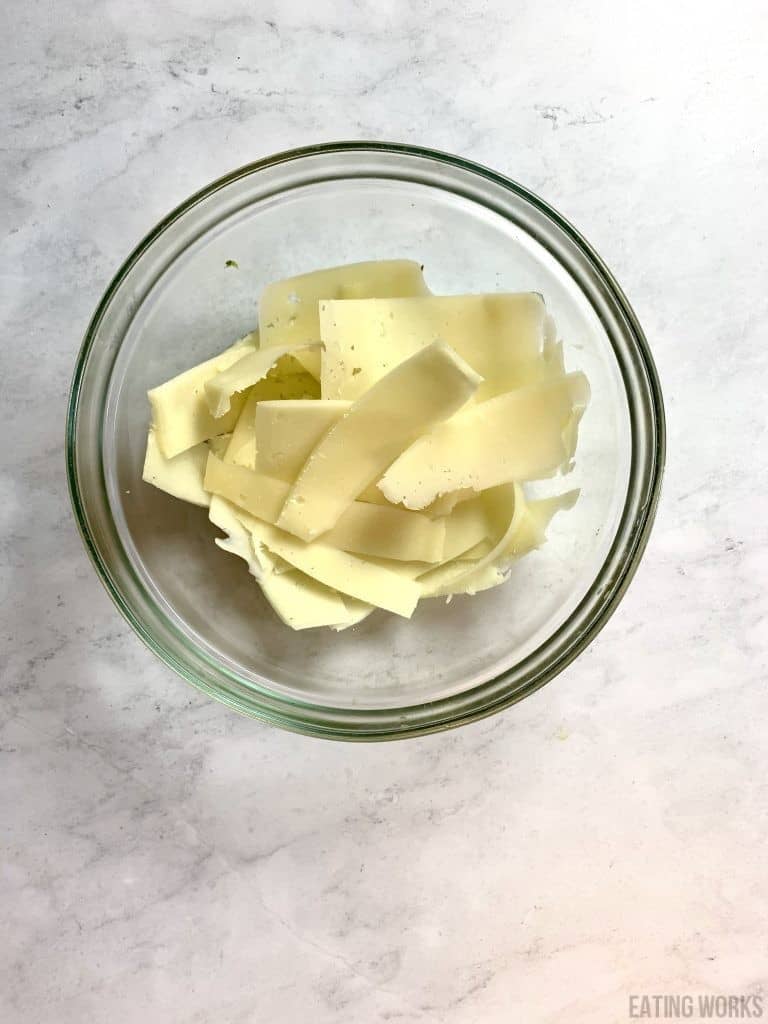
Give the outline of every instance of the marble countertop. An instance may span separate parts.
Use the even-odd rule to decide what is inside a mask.
[[[0,1020],[4,1024],[433,1022],[619,1022],[630,1019],[630,996],[657,993],[760,994],[768,982],[768,782],[766,416],[768,289],[768,81],[763,3],[646,3],[423,0],[228,3],[66,0],[56,5],[7,0],[3,10],[0,193],[2,213],[0,535],[0,703]],[[455,151],[507,173],[550,200],[587,235],[623,284],[647,331],[665,388],[670,453],[662,504],[647,555],[621,607],[590,649],[544,690],[500,716],[448,734],[398,744],[359,746],[309,740],[251,722],[202,697],[158,663],[123,622],[91,570],[70,516],[62,452],[65,405],[73,362],[90,312],[124,255],[171,206],[232,167],[290,146],[343,137],[396,139]]]

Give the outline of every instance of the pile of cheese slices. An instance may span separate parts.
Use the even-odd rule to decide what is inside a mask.
[[[565,372],[561,347],[541,296],[533,293],[438,296],[429,293],[418,263],[395,260],[350,265],[311,273],[267,286],[259,302],[259,329],[223,352],[148,392],[152,411],[143,479],[180,499],[209,508],[210,521],[227,535],[215,543],[245,560],[277,615],[294,630],[327,625],[337,631],[352,626],[378,608],[409,618],[421,598],[477,593],[502,583],[512,560],[541,545],[553,514],[576,501],[575,490],[539,501],[526,500],[523,483],[567,472],[573,465],[578,425],[589,396],[584,374]]]

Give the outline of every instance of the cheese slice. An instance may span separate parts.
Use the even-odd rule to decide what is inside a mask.
[[[223,461],[253,470],[256,466],[257,458],[255,419],[256,412],[259,402],[259,398],[254,389],[248,396],[244,406],[236,424],[224,453],[215,452]]]
[[[346,628],[361,620],[355,613],[350,613],[341,594],[298,571],[294,571],[272,576],[262,582],[262,589],[274,611],[285,624],[296,630],[327,626],[337,629]]]
[[[541,296],[534,293],[521,293],[330,301],[320,302],[320,336],[323,342],[321,393],[324,399],[356,399],[400,363],[437,339],[448,343],[484,379],[476,397],[480,401],[541,378],[546,370],[542,355],[546,310]]]
[[[435,516],[442,516],[449,515],[459,504],[477,496],[478,492],[472,488],[461,488],[461,489],[444,494],[438,497],[425,511],[429,514]]]
[[[350,408],[351,403],[346,401],[289,401],[260,402],[257,409],[255,429],[259,437],[257,468],[262,472],[281,479],[294,481],[309,455],[324,435]],[[361,502],[388,505],[387,499],[372,483],[357,496]]]
[[[291,364],[296,362],[289,357],[283,357],[268,375],[249,389],[247,398],[232,434],[229,446],[224,457],[225,461],[254,470],[257,463],[257,444],[256,415],[260,404],[274,403],[278,405],[289,404],[295,401],[302,405],[315,404],[309,400],[320,397],[316,381],[305,371],[295,372]],[[291,367],[292,372],[284,374],[282,369],[287,366]]]
[[[449,516],[445,517],[446,536],[443,551],[443,561],[449,561],[462,556],[465,552],[483,542],[491,533],[493,525],[489,517],[486,501],[483,496],[476,496],[471,500],[465,501],[457,506]]]
[[[259,302],[259,321],[263,348],[284,345],[299,345],[320,340],[318,306],[319,300],[341,298],[356,298],[428,295],[420,264],[406,260],[384,260],[352,264],[316,271],[269,284],[262,293]],[[320,374],[320,355],[315,351],[296,354],[301,364],[319,380]]]
[[[368,558],[371,563],[395,572],[412,580],[417,580],[426,574],[450,564],[457,567],[462,563],[477,563],[492,550],[495,545],[490,539],[484,537],[482,541],[437,566],[421,561],[398,561],[381,558]],[[467,571],[473,570],[474,566],[466,566]]]
[[[267,522],[274,523],[278,518],[290,485],[285,482],[256,472],[246,467],[233,463],[224,462],[211,452],[207,460],[203,486],[210,493],[219,495],[238,507]]]
[[[243,559],[249,565],[249,570],[259,583],[266,598],[280,619],[287,625],[296,630],[326,626],[339,630],[355,625],[373,609],[358,602],[348,603],[338,592],[322,585],[294,569],[287,573],[277,574],[272,571],[272,558],[263,546],[254,547],[251,533],[239,519],[237,510],[222,498],[214,497],[211,503],[210,520],[227,534],[227,538],[217,538],[216,543],[220,548]]]
[[[488,575],[482,571],[488,568],[495,569],[497,561],[505,555],[525,512],[526,503],[522,487],[516,483],[492,488],[485,492],[482,497],[492,534],[492,546],[478,561],[456,561],[446,563],[421,575],[418,580],[424,597],[445,596],[459,592],[467,593],[476,592],[475,588],[480,577],[488,583]],[[498,582],[503,582],[503,573],[499,572]]]
[[[472,596],[500,585],[506,581],[507,575],[500,567],[490,564],[486,564],[467,575],[462,577],[461,581],[452,587],[448,587],[438,595],[436,594],[431,596],[446,596],[448,602],[457,594],[463,594]]]
[[[542,381],[469,407],[418,440],[387,470],[377,486],[389,501],[413,509],[425,508],[440,495],[462,488],[471,487],[479,491],[513,480],[522,481],[546,478],[569,461],[575,442],[575,431],[565,435],[572,423],[575,409],[584,408],[588,397],[588,386],[582,373]]]
[[[342,622],[334,624],[330,628],[337,632],[341,632],[352,627],[357,625],[369,616],[375,609],[373,606],[357,600],[346,595],[342,595],[347,613],[347,618]]]
[[[352,502],[332,529],[323,538],[328,545],[363,555],[406,561],[417,560],[436,564],[443,559],[446,530],[446,521],[432,519],[422,514],[388,506]],[[277,521],[290,488],[289,483],[235,464],[227,464],[211,453],[207,463],[204,480],[205,489],[226,499],[255,517],[271,524]]]
[[[255,430],[259,437],[257,467],[260,472],[285,480],[294,481],[314,448],[327,431],[349,410],[351,403],[343,401],[267,401],[259,403],[255,411]]]
[[[227,414],[217,419],[210,414],[204,388],[206,382],[239,360],[258,345],[258,332],[253,332],[220,354],[196,366],[148,392],[152,413],[152,420],[160,450],[166,458],[171,458],[209,438],[233,430],[244,401],[242,396],[235,401]]]
[[[353,624],[365,617],[368,611],[360,605],[383,608],[401,616],[410,617],[414,610],[420,593],[418,585],[403,573],[377,565],[374,561],[364,560],[320,542],[304,543],[276,528],[238,509],[234,509],[237,519],[250,533],[254,551],[273,565],[276,558],[282,559],[318,582],[338,591],[354,600],[347,605],[347,617],[339,620],[338,625]]]
[[[367,604],[382,608],[403,617],[411,618],[421,592],[418,584],[398,573],[382,568],[348,553],[329,546],[321,541],[306,543],[264,523],[256,537],[270,553],[278,555],[301,571],[322,583]]]
[[[342,514],[334,527],[322,536],[324,542],[340,549],[362,555],[404,561],[420,561],[428,563],[437,563],[443,560],[446,535],[446,523],[420,514],[390,506],[354,501]]]
[[[494,545],[490,538],[485,538],[474,546],[465,551],[457,557],[461,560],[478,561],[491,551]]]
[[[495,504],[498,531],[495,543],[483,550],[478,546],[478,556],[468,572],[458,572],[450,578],[447,573],[440,580],[436,573],[423,574],[419,580],[431,596],[446,596],[461,593],[473,595],[505,582],[511,562],[539,547],[546,541],[546,532],[553,515],[574,506],[580,491],[574,490],[549,498],[527,501],[521,487],[516,487],[511,501],[502,487],[486,493]]]
[[[275,566],[274,560],[266,551],[253,549],[250,530],[240,521],[238,510],[221,496],[213,495],[210,500],[209,517],[210,521],[227,535],[226,538],[215,538],[216,545],[225,551],[243,559],[248,565],[249,571],[259,583],[274,572]]]
[[[143,480],[181,500],[206,508],[210,503],[210,496],[203,487],[204,471],[210,448],[204,443],[192,447],[167,460],[160,450],[155,429],[149,429],[145,459],[143,470]]]
[[[211,415],[217,420],[230,410],[232,397],[246,390],[265,378],[282,357],[290,355],[295,356],[307,348],[319,349],[319,344],[294,347],[290,346],[278,346],[271,348],[257,350],[246,354],[240,359],[205,382],[205,393]]]
[[[563,347],[562,342],[555,339],[545,339],[543,349],[543,358],[549,375],[556,376],[561,376],[565,375],[565,367]]]
[[[332,528],[349,504],[373,481],[422,433],[453,414],[474,394],[480,382],[479,376],[443,342],[435,342],[398,366],[354,403],[347,412],[324,436],[308,458],[289,494],[277,525],[304,540],[316,538]]]
[[[549,525],[554,515],[561,511],[569,510],[575,505],[580,493],[578,488],[552,497],[527,501],[521,518],[514,533],[505,548],[504,555],[510,558],[518,558],[543,545]]]
[[[210,451],[222,458],[224,457],[233,437],[233,433],[226,433],[209,439],[204,443]],[[204,464],[203,471],[204,473]]]

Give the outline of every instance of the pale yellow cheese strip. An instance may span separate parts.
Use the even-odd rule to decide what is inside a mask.
[[[371,557],[367,559],[371,563],[390,570],[413,580],[417,580],[425,574],[449,564],[456,566],[468,562],[477,563],[489,553],[495,545],[490,539],[486,538],[472,547],[437,566],[421,561],[398,561],[387,559]],[[474,568],[474,566],[468,566],[467,571]]]
[[[320,542],[305,543],[236,508],[237,518],[251,534],[254,551],[262,550],[269,559],[280,558],[319,582],[367,605],[383,608],[401,616],[410,617],[416,605],[420,593],[419,586],[404,573],[376,565],[374,561],[364,560]],[[359,605],[352,602],[348,609],[349,616],[357,622],[365,615]]]
[[[301,630],[326,626],[339,630],[356,624],[361,619],[357,614],[349,612],[341,594],[298,571],[294,570],[278,575],[274,575],[262,581],[262,589],[271,606],[283,622],[295,630]]]
[[[577,488],[559,495],[547,498],[527,501],[523,514],[503,554],[512,558],[517,558],[539,547],[545,542],[547,529],[554,515],[561,511],[569,510],[575,505],[580,493]]]
[[[224,461],[253,470],[256,466],[257,456],[255,420],[255,415],[259,402],[259,398],[254,389],[248,396],[231,436],[229,443],[224,454],[220,456]]]
[[[348,401],[260,401],[256,414],[256,431],[259,437],[257,469],[269,475],[293,482],[314,448],[331,426],[341,418],[352,405]],[[390,503],[372,483],[358,495],[360,501],[383,505]]]
[[[238,517],[237,510],[222,498],[213,496],[210,515],[211,521],[227,534],[227,538],[217,538],[216,543],[220,548],[245,560],[251,573],[259,583],[269,603],[283,622],[297,630],[325,626],[340,630],[356,624],[369,612],[356,603],[351,608],[338,592],[322,585],[296,570],[279,575],[272,572],[272,558],[262,546],[254,547],[251,534]]]
[[[211,495],[209,518],[212,523],[228,535],[225,539],[215,537],[215,542],[221,549],[239,557],[247,563],[251,574],[260,583],[264,577],[273,574],[275,566],[274,559],[264,550],[254,548],[248,528],[239,520],[239,510],[221,496]]]
[[[429,293],[419,264],[409,260],[383,260],[351,264],[316,271],[269,284],[262,293],[259,302],[259,321],[263,348],[279,345],[296,345],[320,340],[318,304],[322,299],[380,297],[425,295]],[[320,374],[320,357],[316,351],[296,355],[300,362],[319,380]]]
[[[218,456],[223,458],[231,442],[233,435],[232,433],[226,433],[209,439],[204,443],[208,449]],[[205,464],[203,462],[203,473],[204,475]]]
[[[494,545],[490,539],[485,538],[473,547],[465,551],[458,557],[462,560],[478,561],[491,551]]]
[[[309,348],[319,349],[319,343],[297,347],[283,346],[257,350],[249,353],[205,382],[205,391],[210,413],[217,420],[230,410],[231,402],[234,395],[241,393],[265,378],[282,357],[290,355],[295,357],[301,352]]]
[[[260,403],[282,405],[297,401],[301,404],[315,404],[310,400],[317,397],[317,382],[306,372],[294,372],[284,375],[281,371],[283,366],[296,363],[289,357],[284,357],[270,374],[250,388],[247,399],[231,436],[231,441],[224,460],[254,470],[257,462],[257,445],[256,414]]]
[[[278,555],[311,577],[365,603],[379,607],[406,618],[411,618],[420,595],[420,589],[418,584],[400,574],[382,568],[353,555],[317,541],[308,544],[265,524],[261,524],[260,539],[271,553]]]
[[[432,563],[442,561],[446,531],[446,522],[402,509],[354,501],[342,515],[334,528],[325,535],[324,540],[328,545],[363,555],[407,561],[417,560]],[[272,524],[276,523],[291,484],[238,465],[228,464],[211,454],[207,462],[204,485],[208,492],[220,495],[257,518]]]
[[[335,631],[340,632],[357,625],[369,616],[375,609],[373,606],[357,600],[346,595],[342,595],[348,616],[344,622],[335,624],[330,627]]]
[[[446,534],[446,522],[395,507],[355,501],[342,514],[334,527],[323,535],[323,541],[332,546],[362,555],[405,561],[419,560],[429,563],[437,563],[443,560]]]
[[[497,562],[502,559],[525,513],[525,498],[521,485],[514,483],[489,489],[482,496],[489,519],[493,524],[492,547],[478,561],[447,563],[418,577],[424,597],[443,596],[459,592],[472,593],[473,579],[486,568],[495,567]]]
[[[210,496],[203,487],[203,480],[209,449],[205,443],[194,446],[171,459],[165,459],[157,443],[156,431],[151,427],[148,434],[145,459],[143,470],[143,480],[181,500],[206,508],[210,503]]]
[[[563,347],[562,342],[555,340],[545,340],[543,348],[543,357],[549,374],[554,376],[557,375],[561,376],[565,375],[565,368]]]
[[[294,481],[314,448],[327,431],[349,410],[351,403],[343,401],[267,401],[259,403],[255,411],[255,430],[259,437],[257,468],[260,472],[285,480]]]
[[[435,342],[398,366],[355,402],[348,411],[323,437],[309,457],[291,490],[278,521],[280,527],[304,540],[316,538],[332,528],[349,504],[417,437],[461,408],[477,389],[481,378],[443,342]]]
[[[471,488],[463,488],[456,491],[449,492],[438,497],[425,511],[429,514],[435,516],[449,515],[455,509],[457,505],[472,498],[476,497],[478,492]]]
[[[267,522],[273,523],[277,520],[289,488],[287,483],[254,471],[246,467],[232,463],[226,463],[211,453],[207,461],[204,480],[204,488],[210,493],[219,495],[238,507]]]
[[[461,503],[444,519],[446,531],[445,543],[443,550],[443,560],[448,561],[457,558],[486,539],[493,527],[488,514],[486,502],[482,496],[475,496],[474,498]]]
[[[152,409],[152,419],[161,453],[167,458],[171,458],[209,438],[232,430],[235,424],[244,400],[238,397],[229,412],[218,420],[211,416],[206,399],[204,386],[207,381],[240,359],[258,344],[258,333],[253,332],[222,353],[188,370],[147,393]]]
[[[325,301],[320,303],[320,336],[323,342],[321,392],[323,399],[356,399],[400,363],[435,340],[447,342],[483,379],[475,400],[480,401],[541,378],[546,372],[542,351],[546,310],[541,296],[534,293],[482,294],[407,298]]]
[[[576,503],[579,493],[576,489],[557,496],[527,502],[521,488],[516,491],[515,512],[507,528],[492,547],[479,557],[469,573],[460,574],[450,580],[444,580],[441,587],[433,586],[431,596],[463,593],[472,595],[500,584],[506,580],[510,563],[542,545],[546,539],[546,532],[552,518],[557,512],[569,509]],[[506,515],[503,501],[497,508],[502,516]],[[421,577],[420,582],[427,578]]]
[[[452,587],[447,588],[440,593],[431,596],[445,596],[450,601],[455,594],[464,594],[472,596],[500,585],[506,581],[507,575],[501,568],[495,565],[486,564],[466,576],[462,577],[461,581]]]
[[[471,487],[478,491],[513,480],[522,481],[548,477],[569,460],[571,442],[563,437],[572,419],[574,407],[584,407],[588,396],[588,387],[584,375],[577,373],[542,381],[469,407],[418,440],[387,470],[377,486],[389,501],[413,509],[425,508],[440,495],[460,488]]]

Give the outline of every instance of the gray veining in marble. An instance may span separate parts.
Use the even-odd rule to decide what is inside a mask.
[[[262,2],[5,1],[2,12],[0,347],[0,548],[2,675],[0,731],[0,1021],[4,1024],[230,1024],[272,1022],[449,1024],[625,1021],[631,992],[760,993],[768,983],[766,864],[768,789],[766,404],[768,296],[768,80],[763,3],[477,0]],[[625,601],[600,638],[556,682],[501,717],[446,735],[395,745],[359,747],[308,740],[261,726],[197,695],[153,658],[118,616],[90,568],[70,516],[62,454],[65,401],[74,358],[90,312],[120,260],[161,215],[207,181],[246,161],[295,145],[342,137],[388,138],[445,148],[498,168],[542,194],[583,230],[618,276],[647,330],[666,390],[670,448],[663,504],[647,556]]]

